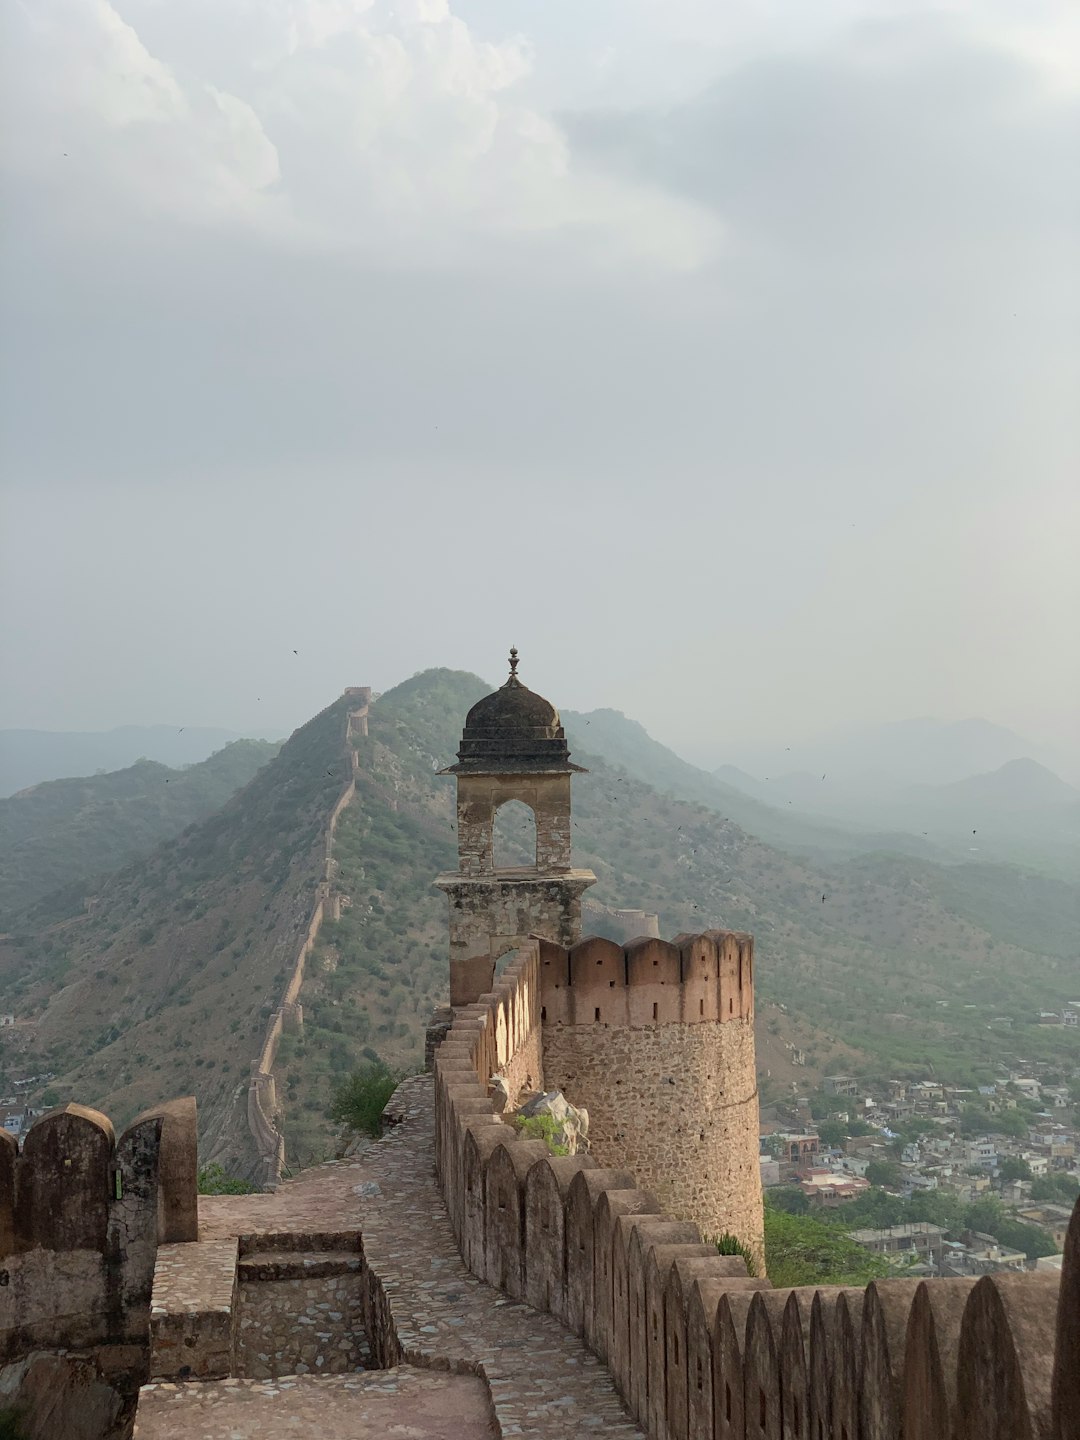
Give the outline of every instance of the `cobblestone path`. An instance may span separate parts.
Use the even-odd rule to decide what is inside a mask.
[[[300,1377],[274,1382],[236,1379],[181,1385],[158,1385],[144,1389],[136,1433],[137,1440],[287,1440],[382,1440],[390,1435],[408,1440],[485,1440],[495,1435],[486,1388],[479,1378],[400,1367],[390,1370],[359,1372],[349,1376]]]
[[[510,1299],[468,1274],[460,1258],[434,1176],[433,1096],[430,1075],[406,1081],[393,1101],[401,1121],[359,1157],[314,1168],[266,1195],[200,1198],[200,1241],[219,1242],[239,1235],[360,1230],[366,1261],[383,1285],[405,1365],[475,1374],[487,1380],[499,1435],[534,1440],[570,1440],[589,1435],[642,1440],[643,1433],[624,1411],[606,1368],[554,1318]],[[178,1420],[199,1393],[218,1386],[186,1384],[171,1392],[159,1386],[145,1389],[139,1407],[139,1440],[164,1440],[165,1435],[218,1437],[217,1430],[180,1429]],[[310,1386],[339,1385],[348,1377],[311,1377]],[[435,1438],[443,1432],[418,1429],[408,1433]],[[254,1408],[273,1415],[276,1399]],[[167,1411],[172,1429],[154,1428]]]

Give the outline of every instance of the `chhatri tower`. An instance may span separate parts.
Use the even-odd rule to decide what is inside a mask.
[[[440,875],[435,882],[449,898],[450,1005],[468,1005],[490,990],[496,961],[534,934],[568,948],[581,938],[581,894],[597,880],[592,871],[573,868],[571,861],[571,779],[584,768],[571,762],[563,727],[556,706],[526,687],[518,677],[518,650],[510,649],[510,674],[503,686],[476,703],[467,714],[456,763],[439,772],[457,777],[458,870]],[[496,869],[493,832],[497,810],[510,801],[520,801],[534,814],[537,848],[532,866]]]

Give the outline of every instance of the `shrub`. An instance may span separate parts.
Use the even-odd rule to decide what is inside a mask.
[[[335,1092],[329,1110],[330,1118],[364,1134],[378,1136],[381,1132],[381,1115],[400,1078],[387,1067],[381,1059],[375,1058],[349,1076]]]
[[[529,1117],[514,1116],[512,1123],[525,1138],[542,1140],[554,1156],[569,1156],[569,1148],[557,1138],[562,1132],[560,1126],[551,1115],[537,1115]]]
[[[752,1277],[756,1274],[756,1263],[754,1255],[748,1246],[732,1233],[725,1231],[715,1241],[718,1253],[722,1255],[741,1256],[745,1261],[748,1275]]]
[[[797,1216],[775,1209],[766,1202],[765,1213],[765,1242],[767,1274],[776,1288],[830,1284],[861,1286],[892,1273],[885,1258],[870,1254],[836,1228],[808,1216]]]
[[[240,1194],[256,1193],[256,1187],[238,1177],[229,1175],[220,1164],[212,1163],[199,1169],[197,1180],[199,1193],[209,1195]]]

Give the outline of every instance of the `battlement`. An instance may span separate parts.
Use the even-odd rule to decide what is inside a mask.
[[[100,1112],[73,1104],[49,1112],[34,1123],[18,1146],[5,1130],[0,1135],[0,1361],[10,1360],[40,1344],[50,1348],[145,1342],[155,1257],[158,1243],[197,1239],[197,1148],[195,1100],[189,1096],[140,1115],[117,1139],[112,1123]]]
[[[741,932],[714,930],[698,935],[680,934],[673,943],[644,935],[622,946],[601,937],[588,937],[568,949],[540,940],[540,971],[542,1018],[544,1025],[589,1025],[634,1026],[742,1021],[753,1020],[753,937]]]
[[[462,1258],[474,1275],[564,1322],[607,1365],[631,1412],[652,1440],[787,1440],[788,1436],[864,1440],[1074,1440],[1080,1421],[1080,1204],[1073,1212],[1061,1276],[1011,1274],[952,1280],[888,1279],[863,1287],[817,1286],[775,1290],[762,1275],[750,1277],[741,1258],[719,1255],[692,1224],[672,1219],[635,1167],[582,1154],[555,1159],[541,1142],[525,1139],[494,1110],[487,1085],[493,1069],[508,1073],[521,1053],[534,1050],[538,1000],[545,992],[542,942],[521,950],[489,995],[458,1011],[434,1058],[437,1173]],[[582,941],[581,956],[608,960],[608,990],[618,989],[617,945],[601,955]],[[686,955],[688,940],[667,948],[667,984],[677,987],[670,952]],[[682,1033],[729,1035],[750,1027],[719,1025]],[[640,961],[661,955],[633,945]],[[708,944],[697,947],[697,961],[713,955]],[[545,1067],[548,1034],[565,1026],[543,1027]],[[622,984],[632,989],[628,956]],[[664,1033],[647,1021],[646,1035]]]

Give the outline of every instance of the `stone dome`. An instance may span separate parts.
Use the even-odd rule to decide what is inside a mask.
[[[528,733],[539,738],[555,739],[562,735],[562,727],[558,711],[548,700],[524,686],[514,674],[503,686],[479,701],[468,712],[464,729],[465,735],[496,732],[502,735]]]
[[[458,754],[458,764],[449,768],[449,774],[469,771],[510,772],[526,770],[581,769],[569,763],[569,752],[558,710],[548,700],[524,686],[517,676],[518,652],[512,648],[510,656],[511,673],[504,685],[479,701],[468,711]]]

